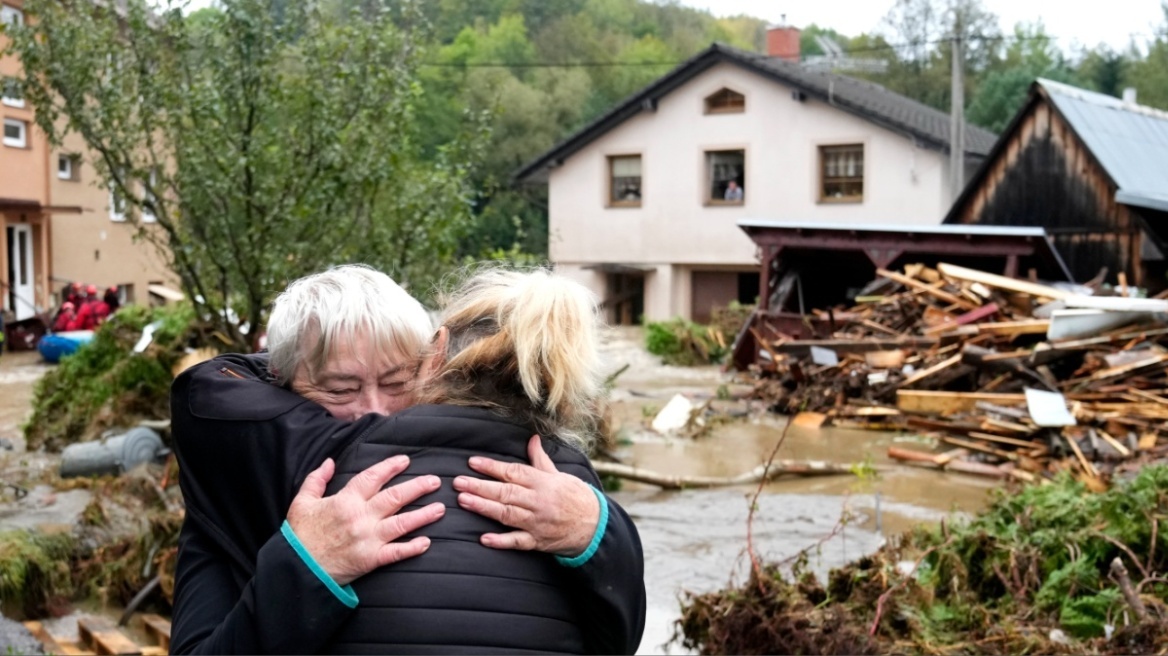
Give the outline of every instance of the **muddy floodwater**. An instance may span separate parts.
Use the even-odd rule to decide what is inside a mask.
[[[887,446],[920,441],[913,435],[828,428],[810,430],[792,426],[778,454],[778,458],[823,460],[839,463],[869,462],[880,471],[874,479],[845,476],[779,479],[764,486],[753,523],[754,547],[765,560],[779,561],[819,544],[809,555],[812,568],[820,574],[879,547],[884,539],[922,522],[935,523],[950,513],[971,513],[984,505],[994,484],[984,480],[902,466],[886,458]],[[684,652],[678,644],[667,645],[679,614],[679,599],[684,592],[707,592],[744,579],[748,562],[745,554],[747,514],[755,486],[669,492],[651,486],[628,483],[614,496],[633,515],[644,545],[649,608],[647,629],[639,653]],[[766,460],[783,431],[786,420],[754,408],[742,419],[717,426],[710,435],[697,439],[660,436],[648,428],[651,417],[678,392],[699,400],[715,395],[719,387],[732,394],[748,390],[715,367],[683,368],[663,366],[642,348],[640,330],[614,329],[607,338],[606,356],[613,371],[628,363],[630,367],[618,378],[613,397],[621,444],[616,453],[628,464],[671,475],[732,476],[749,471]],[[823,543],[845,514],[851,519],[835,537]]]
[[[766,560],[782,560],[823,541],[810,555],[811,566],[819,573],[878,548],[884,538],[922,522],[934,523],[951,512],[971,512],[984,505],[993,483],[974,478],[900,466],[885,457],[888,445],[918,441],[911,435],[835,429],[806,430],[792,427],[777,457],[870,463],[880,470],[875,479],[846,476],[780,479],[764,486],[754,521],[754,545]],[[763,462],[781,435],[786,421],[743,402],[732,404],[743,417],[718,426],[701,439],[660,436],[648,428],[649,420],[678,392],[700,400],[716,395],[719,387],[733,395],[748,389],[714,367],[682,368],[665,366],[643,349],[643,335],[638,328],[608,330],[605,341],[606,366],[613,372],[628,364],[613,389],[614,413],[621,441],[615,452],[625,463],[669,475],[733,476],[749,471]],[[679,612],[679,598],[685,592],[707,592],[744,578],[748,561],[745,556],[747,512],[755,486],[670,492],[646,485],[627,483],[614,496],[636,520],[644,547],[649,609],[647,630],[639,653],[664,653]],[[35,353],[6,353],[0,356],[0,462],[7,468],[30,465],[43,459],[24,455],[19,426],[28,414],[34,382],[48,369]],[[846,513],[851,519],[837,536],[823,543]],[[16,516],[0,517],[0,528],[16,526]],[[103,612],[115,619],[122,609],[110,608]],[[668,651],[681,654],[679,645],[670,645]]]

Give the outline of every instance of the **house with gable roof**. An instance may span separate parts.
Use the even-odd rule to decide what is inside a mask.
[[[715,44],[685,62],[522,167],[514,176],[518,181],[549,186],[549,255],[557,271],[585,283],[603,300],[611,323],[625,323],[681,317],[706,322],[713,308],[734,300],[753,303],[759,294],[759,260],[754,242],[738,227],[738,220],[750,218],[832,225],[939,225],[955,194],[949,184],[950,116],[872,83],[799,65],[799,30],[781,26],[769,32],[767,55]],[[995,134],[970,125],[965,132],[965,171],[975,171],[995,143]],[[817,275],[832,275],[831,262],[820,260]]]
[[[1039,78],[1031,87],[1028,97],[992,151],[945,217],[945,223],[999,226],[1035,226],[1044,228],[1076,280],[1087,281],[1106,271],[1104,278],[1113,283],[1122,271],[1129,284],[1147,287],[1153,294],[1168,287],[1166,254],[1168,250],[1168,113],[1137,104],[1135,90],[1129,88],[1122,99]]]

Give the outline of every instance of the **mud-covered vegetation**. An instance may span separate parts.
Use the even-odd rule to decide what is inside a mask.
[[[58,451],[69,444],[97,438],[107,428],[132,425],[141,419],[169,418],[169,387],[173,379],[172,368],[183,356],[194,335],[194,315],[188,305],[152,308],[127,306],[115,314],[97,330],[92,341],[61,361],[60,365],[46,374],[37,384],[33,402],[33,413],[24,428],[28,450]],[[134,348],[147,325],[155,325],[152,343],[141,353],[135,353]]]
[[[161,581],[153,594],[146,595],[145,603],[168,613],[172,597],[177,539],[183,516],[173,467],[143,466],[121,476],[48,481],[59,490],[86,488],[94,495],[77,525],[65,531],[13,530],[0,532],[0,606],[6,615],[29,619],[58,616],[69,612],[74,602],[92,598],[107,606],[125,606],[156,577]]]
[[[1103,654],[1164,653],[1168,648],[1168,539],[1162,525],[1168,517],[1168,466],[1154,466],[1104,492],[1094,493],[1068,476],[1015,491],[999,490],[990,506],[968,521],[952,522],[907,534],[875,553],[831,572],[825,585],[800,564],[786,572],[776,565],[759,565],[742,587],[688,597],[678,628],[684,646],[705,653],[782,653],[797,654],[926,653],[930,654],[1069,653]]]

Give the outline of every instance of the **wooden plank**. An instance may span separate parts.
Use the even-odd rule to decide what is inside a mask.
[[[83,617],[78,620],[78,628],[82,643],[93,650],[97,655],[120,656],[136,656],[142,654],[139,646],[115,628],[107,621],[101,618]]]
[[[890,447],[888,454],[890,458],[896,459],[903,464],[942,470],[944,471],[970,474],[1000,479],[1006,478],[1010,475],[993,465],[954,458],[942,466],[931,459],[919,459],[915,457],[905,458],[900,458],[896,456],[912,454],[911,450],[903,450]]]
[[[73,645],[64,641],[59,641],[50,634],[45,628],[42,622],[36,621],[26,621],[21,624],[43,645],[45,654],[59,654],[66,655],[87,654],[92,652],[84,652]]]
[[[1048,286],[1028,282],[945,263],[939,263],[937,269],[943,275],[955,279],[981,283],[988,286],[1041,298],[1058,299],[1067,298],[1075,294]]]
[[[881,339],[877,338],[857,339],[797,340],[792,340],[771,346],[774,352],[803,356],[809,353],[810,347],[815,346],[832,349],[840,353],[864,353],[876,351],[899,349],[920,350],[928,349],[936,346],[938,342],[937,338],[909,337],[903,337],[899,339]]]
[[[1027,319],[1018,321],[998,322],[976,324],[978,332],[982,334],[1009,336],[1032,334],[1045,334],[1049,328],[1050,320],[1042,319]]]
[[[1000,432],[1005,431],[1013,433],[1020,433],[1026,435],[1032,434],[1037,430],[1036,427],[998,419],[991,417],[985,417],[982,421],[982,426],[983,430],[988,430],[992,429]]]
[[[885,269],[877,269],[877,274],[913,289],[935,297],[948,303],[959,306],[967,310],[973,310],[980,306],[937,288],[914,279]]]
[[[1128,393],[1138,397],[1147,399],[1160,404],[1168,405],[1168,399],[1148,392],[1146,391],[1133,388],[1128,389]]]
[[[1086,475],[1093,479],[1098,479],[1098,473],[1090,462],[1086,459],[1079,446],[1076,439],[1068,436],[1064,436],[1065,441],[1069,444],[1071,449],[1075,455]]]
[[[1168,335],[1168,328],[1137,331],[1126,329],[1111,334],[1071,341],[1056,341],[1051,343],[1056,349],[1064,350],[1084,348],[1118,342],[1125,342],[1135,339],[1144,339]]]
[[[1131,452],[1128,448],[1102,429],[1094,429],[1099,437],[1105,441],[1121,455],[1122,457],[1127,458],[1131,456]]]
[[[953,327],[973,323],[989,317],[998,312],[1000,308],[997,304],[992,302],[960,315],[947,322],[931,326],[923,331],[926,335],[936,332],[943,332]]]
[[[932,366],[918,372],[901,382],[898,387],[907,387],[921,381],[958,364],[961,362],[962,356],[958,354]]]
[[[979,401],[975,403],[975,409],[985,412],[1012,418],[1018,420],[1030,420],[1029,414],[1025,409],[996,405],[986,401]]]
[[[1087,379],[1093,381],[1098,381],[1121,376],[1148,367],[1163,363],[1168,361],[1168,355],[1164,354],[1159,354],[1149,357],[1116,367],[1110,367],[1096,372]]]
[[[906,355],[905,351],[900,349],[888,350],[874,351],[864,354],[864,360],[867,365],[872,368],[883,369],[903,366]]]
[[[948,414],[973,410],[978,401],[988,402],[997,405],[1018,405],[1026,403],[1024,394],[981,392],[952,392],[902,389],[897,391],[897,408],[906,413],[923,414]]]
[[[1036,446],[1035,442],[1016,439],[977,431],[973,431],[967,435],[973,439],[978,439],[1021,448],[1032,448]]]
[[[144,614],[142,618],[146,632],[165,650],[169,650],[170,645],[171,627],[170,621],[156,614]]]
[[[996,448],[963,439],[947,436],[943,436],[940,441],[959,447],[982,452],[996,456],[1005,460],[1014,461],[1019,459],[1018,454],[1001,450]]]
[[[820,429],[829,417],[827,415],[819,412],[804,411],[797,414],[791,421],[792,424],[801,428],[812,429]]]

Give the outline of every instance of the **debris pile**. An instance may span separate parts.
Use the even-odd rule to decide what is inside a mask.
[[[1092,487],[1101,487],[1114,471],[1138,460],[1164,458],[1168,453],[1168,300],[1129,297],[1122,283],[1116,296],[1088,295],[1084,288],[1060,288],[940,263],[936,270],[913,264],[901,272],[885,271],[856,298],[856,306],[815,313],[837,327],[830,340],[764,339],[755,331],[760,350],[755,366],[755,394],[777,412],[796,415],[796,424],[910,430],[931,435],[947,450],[934,454],[893,447],[888,455],[906,462],[991,476],[1026,480],[1070,468]]]

